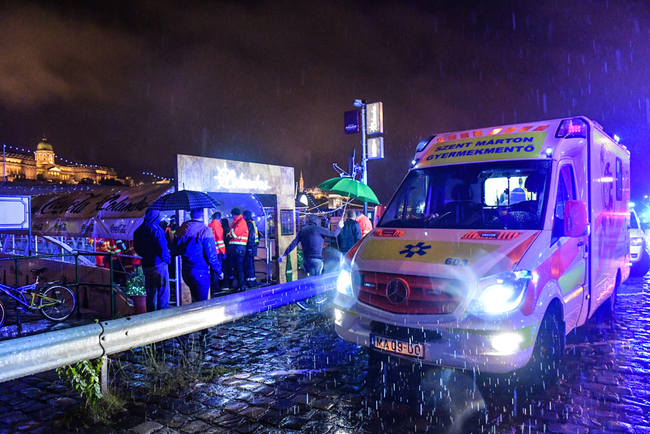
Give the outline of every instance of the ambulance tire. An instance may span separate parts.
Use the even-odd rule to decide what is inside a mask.
[[[520,384],[533,392],[546,389],[557,381],[559,374],[559,366],[563,350],[562,346],[564,329],[563,322],[558,319],[558,315],[552,311],[547,311],[541,323],[531,358],[526,366],[521,369],[519,373],[521,379]]]

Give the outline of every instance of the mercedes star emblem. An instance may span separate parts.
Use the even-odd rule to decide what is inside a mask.
[[[389,301],[394,304],[398,305],[404,302],[408,299],[409,293],[409,289],[406,283],[403,280],[399,279],[397,280],[391,280],[386,287],[386,295]]]

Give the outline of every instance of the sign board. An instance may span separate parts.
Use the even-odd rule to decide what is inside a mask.
[[[348,111],[344,113],[345,134],[349,134],[360,133],[360,116],[358,110],[351,110],[353,111]]]
[[[294,211],[290,209],[280,209],[281,231],[282,236],[291,236],[295,234],[294,227]]]
[[[384,138],[382,137],[369,138],[367,142],[368,148],[368,160],[377,159],[384,159]]]
[[[172,187],[168,184],[154,184],[132,187],[116,187],[109,189],[64,192],[36,196],[31,200],[32,212],[32,230],[35,235],[42,235],[75,237],[79,236],[130,240],[136,228],[140,225],[149,206]]]
[[[0,196],[0,230],[29,230],[31,225],[31,217],[30,196]]]
[[[383,122],[383,106],[381,102],[366,104],[367,135],[379,134],[384,133]]]

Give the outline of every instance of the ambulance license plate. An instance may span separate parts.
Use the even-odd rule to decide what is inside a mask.
[[[424,345],[419,343],[410,342],[405,342],[397,340],[374,335],[370,334],[370,341],[371,347],[385,351],[395,353],[421,358],[424,357]]]

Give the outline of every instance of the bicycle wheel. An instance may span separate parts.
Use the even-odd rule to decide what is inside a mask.
[[[4,305],[1,300],[0,303],[0,328],[3,324],[5,319],[5,316],[6,310]]]
[[[39,309],[44,317],[54,321],[62,321],[69,317],[73,312],[76,306],[76,296],[72,290],[63,286],[55,285],[47,288],[43,291],[39,301]]]

